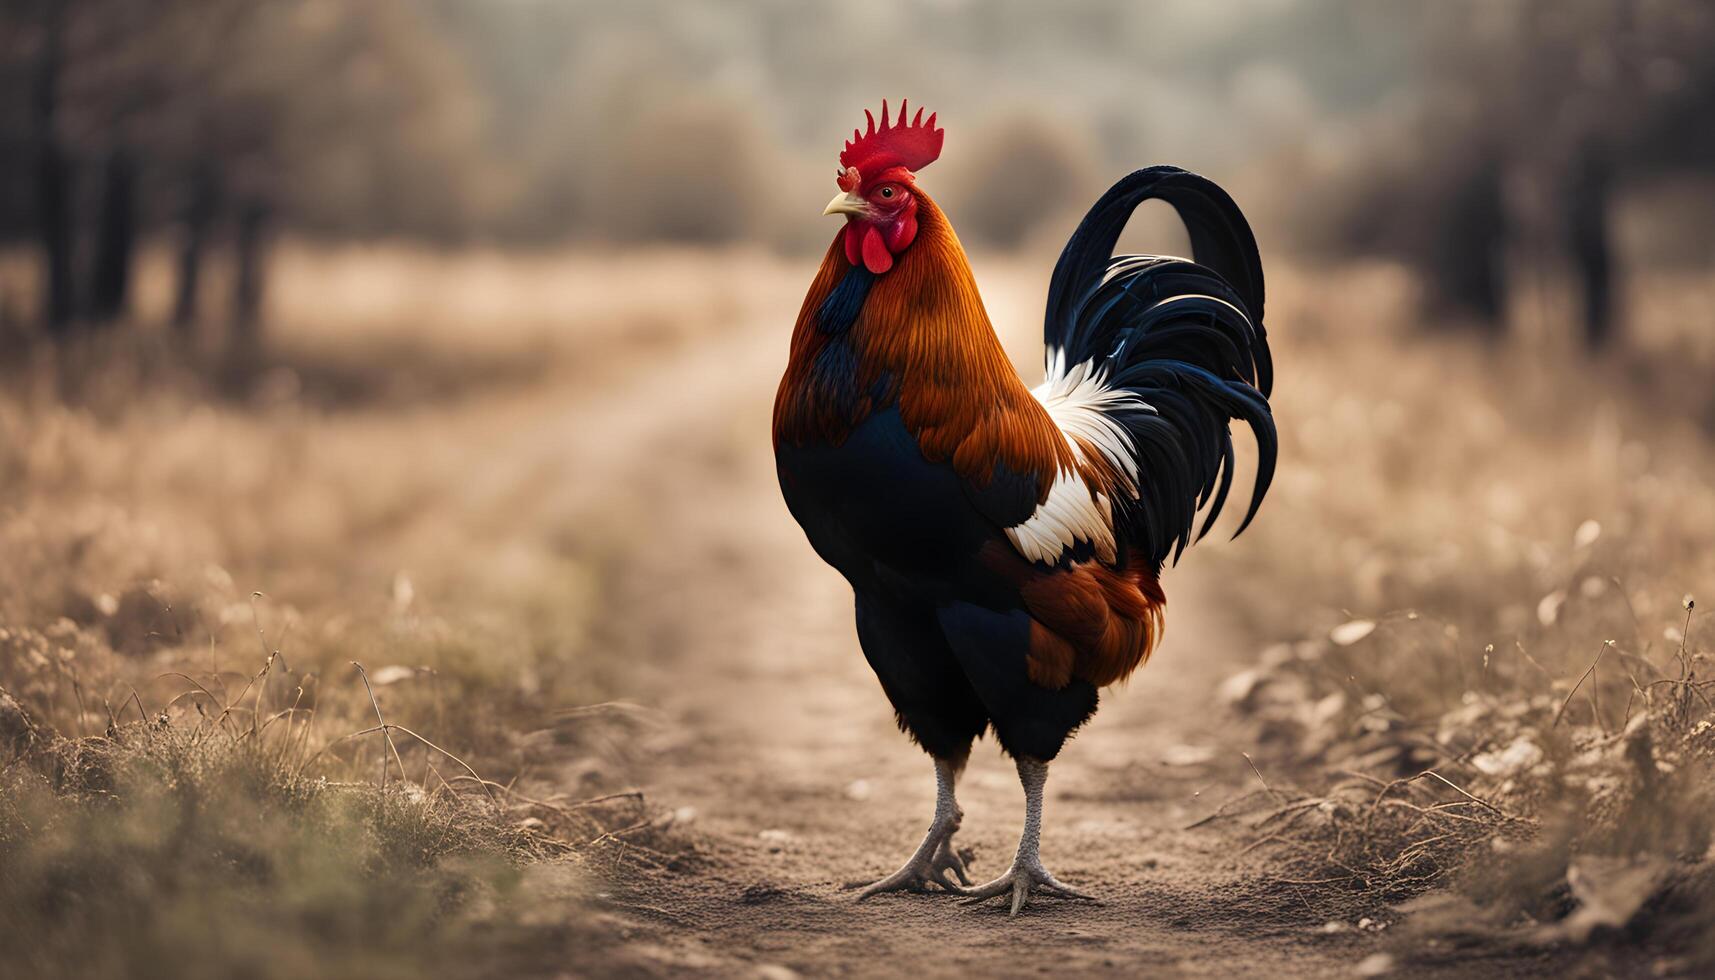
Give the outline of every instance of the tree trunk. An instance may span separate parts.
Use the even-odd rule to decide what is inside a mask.
[[[183,236],[179,253],[173,323],[182,335],[189,335],[197,321],[202,267],[209,231],[216,208],[216,184],[211,168],[205,163],[198,165],[191,179],[191,185],[183,216]]]
[[[265,252],[269,209],[263,201],[253,198],[242,204],[238,212],[235,244],[236,260],[233,324],[235,345],[246,354],[259,350],[265,269]]]
[[[1452,177],[1452,185],[1432,221],[1427,277],[1432,291],[1431,304],[1436,310],[1471,319],[1485,335],[1496,339],[1506,332],[1507,292],[1504,258],[1509,231],[1502,186],[1503,167],[1500,158],[1486,151],[1470,162],[1465,171]]]
[[[44,272],[42,317],[51,334],[59,337],[68,331],[74,318],[73,248],[70,164],[58,134],[59,90],[64,58],[65,2],[50,2],[47,7],[43,29],[42,54],[37,70],[33,111],[37,150],[36,193],[38,236],[44,259]]]
[[[1610,241],[1609,208],[1612,186],[1611,173],[1605,152],[1599,146],[1589,143],[1579,150],[1566,201],[1568,246],[1581,288],[1584,338],[1587,348],[1594,352],[1606,348],[1614,339],[1615,314],[1613,292],[1614,273]]]
[[[106,324],[118,319],[126,312],[136,240],[136,202],[137,166],[128,152],[121,148],[112,152],[107,160],[94,267],[91,284],[90,313],[95,322]]]

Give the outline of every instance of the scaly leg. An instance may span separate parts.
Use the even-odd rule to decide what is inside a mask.
[[[1007,872],[992,881],[963,891],[971,905],[1010,891],[1012,897],[1010,915],[1016,915],[1026,905],[1032,891],[1036,889],[1060,897],[1089,900],[1093,898],[1060,882],[1042,866],[1039,855],[1043,793],[1048,769],[1047,763],[1022,757],[1016,763],[1026,802],[1024,827],[1014,862]]]
[[[937,782],[937,799],[933,821],[925,838],[903,867],[886,877],[864,887],[857,900],[862,901],[880,893],[899,890],[924,891],[931,883],[951,892],[963,892],[962,888],[946,876],[950,870],[964,886],[970,883],[964,864],[952,846],[952,837],[959,828],[963,814],[956,802],[954,792],[957,769],[952,761],[936,758],[935,763]]]

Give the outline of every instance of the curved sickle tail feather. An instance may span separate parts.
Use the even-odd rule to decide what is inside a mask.
[[[1107,397],[1092,407],[1124,428],[1138,478],[1137,496],[1115,499],[1114,530],[1122,550],[1141,553],[1155,569],[1208,532],[1227,499],[1233,480],[1234,452],[1228,421],[1244,421],[1257,439],[1259,458],[1250,507],[1235,536],[1251,522],[1272,480],[1277,456],[1277,436],[1269,404],[1273,370],[1262,318],[1264,295],[1263,274],[1255,239],[1242,212],[1219,185],[1187,171],[1165,166],[1137,170],[1114,185],[1091,209],[1067,243],[1051,278],[1045,328],[1048,360],[1047,396],[1097,376]],[[1112,256],[1119,235],[1138,205],[1154,198],[1173,205],[1188,229],[1196,261],[1160,256]],[[1196,515],[1207,506],[1207,516],[1193,538]]]

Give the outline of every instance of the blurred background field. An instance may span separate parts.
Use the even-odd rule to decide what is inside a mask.
[[[1252,740],[1271,785],[1211,813],[1254,875],[1293,882],[1303,924],[1387,923],[1371,966],[1444,961],[1467,949],[1571,950],[1600,968],[1691,972],[1709,963],[1709,635],[1692,600],[1715,589],[1715,48],[1715,10],[1676,0],[1406,4],[1331,0],[1128,3],[572,3],[553,0],[9,0],[0,10],[0,855],[0,948],[30,975],[156,975],[168,960],[194,975],[534,974],[602,958],[647,972],[601,895],[625,877],[710,860],[672,800],[633,793],[651,758],[697,734],[695,713],[664,726],[654,703],[698,681],[700,654],[823,620],[777,598],[805,557],[769,484],[767,413],[791,321],[833,225],[819,217],[843,134],[885,95],[933,107],[948,132],[946,156],[921,177],[969,246],[986,303],[1027,381],[1039,376],[1039,312],[1056,248],[1107,183],[1131,167],[1169,161],[1217,178],[1251,215],[1266,259],[1283,450],[1280,477],[1255,529],[1185,559],[1252,652],[1209,697]],[[1183,251],[1170,213],[1140,215],[1124,245]]]

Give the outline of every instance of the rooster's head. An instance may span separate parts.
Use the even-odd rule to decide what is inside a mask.
[[[935,113],[925,123],[922,109],[908,122],[908,103],[902,100],[897,120],[890,124],[888,108],[884,99],[879,124],[867,109],[868,131],[855,131],[840,155],[839,192],[823,213],[845,215],[847,223],[842,231],[844,252],[849,262],[864,265],[871,273],[882,274],[892,267],[894,258],[909,246],[917,234],[918,195],[913,173],[939,158],[945,132],[935,127]]]

